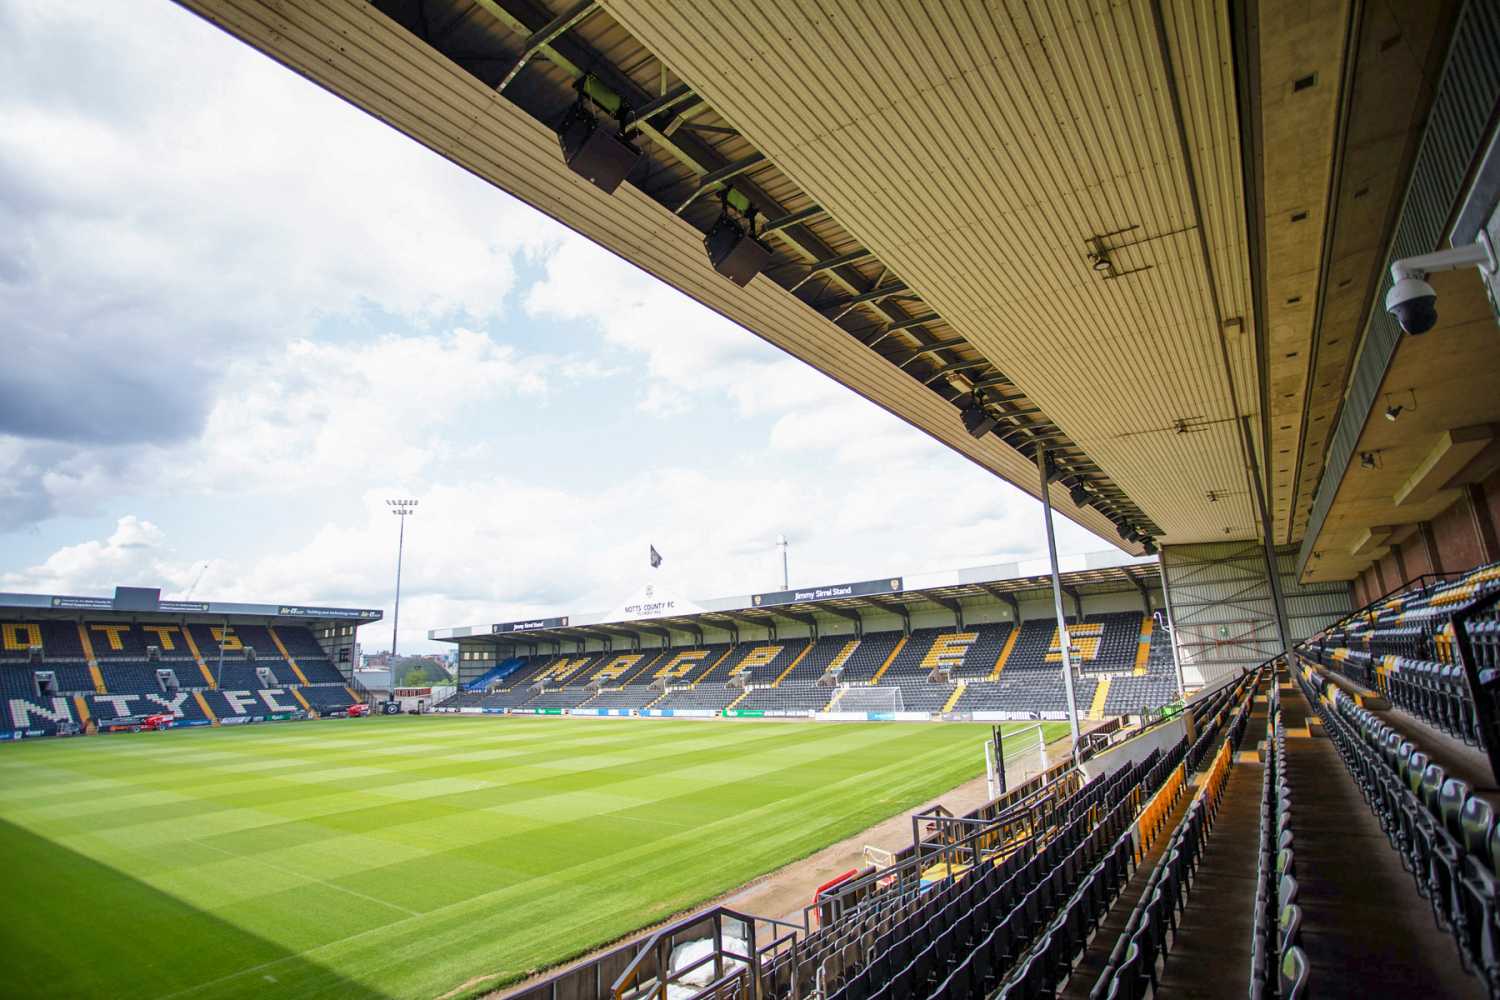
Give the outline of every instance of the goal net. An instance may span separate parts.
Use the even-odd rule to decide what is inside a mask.
[[[834,707],[835,711],[868,712],[898,712],[903,710],[903,700],[901,687],[892,685],[888,686],[883,685],[874,687],[858,686],[850,686]]]

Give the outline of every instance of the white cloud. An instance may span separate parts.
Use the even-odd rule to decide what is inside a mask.
[[[504,314],[520,260],[545,252],[562,230],[542,216],[171,4],[136,2],[78,8],[48,3],[0,7],[0,29],[8,39],[0,68],[0,333],[9,350],[0,381],[0,516],[18,526],[66,513],[90,513],[115,471],[151,461],[158,449],[200,436],[228,373],[247,363],[253,367],[330,324],[371,316],[415,330],[447,325],[458,315],[479,323]],[[88,73],[61,73],[58,51]],[[118,449],[102,460],[86,450],[102,444]]]
[[[996,488],[993,478],[941,452],[940,462],[902,468],[846,469],[834,480],[779,475],[773,462],[756,474],[717,477],[681,467],[650,470],[591,492],[557,489],[502,474],[460,484],[416,483],[422,506],[408,521],[403,582],[401,648],[426,647],[426,630],[440,625],[481,624],[541,614],[607,610],[649,577],[645,545],[654,543],[667,559],[662,574],[690,597],[725,596],[779,588],[780,562],[774,539],[784,530],[790,537],[793,584],[827,583],[1038,557],[1042,554],[1037,504]],[[349,518],[322,525],[306,542],[232,560],[213,560],[196,596],[209,599],[383,607],[390,622],[397,526],[382,500],[399,489],[384,484],[367,490]],[[6,589],[50,593],[109,593],[117,582],[163,587],[164,593],[180,594],[203,563],[200,553],[173,550],[155,526],[127,515],[109,539],[64,547],[36,567],[3,576]],[[1058,524],[1063,552],[1098,548],[1098,541],[1065,521]],[[377,628],[363,640],[372,648],[384,648],[389,634]]]
[[[114,532],[107,538],[63,547],[54,552],[42,563],[22,571],[0,574],[0,588],[15,592],[31,592],[49,594],[109,594],[116,585],[181,586],[183,576],[193,572],[193,566],[174,562],[165,546],[165,534],[154,524],[131,514],[118,519]]]
[[[708,401],[732,400],[743,416],[757,416],[849,398],[849,392],[815,369],[765,344],[748,331],[583,238],[569,234],[546,258],[545,277],[526,292],[523,307],[533,316],[584,322],[595,325],[608,343],[633,353],[643,361],[649,379],[638,402],[643,410],[658,415],[675,415]]]

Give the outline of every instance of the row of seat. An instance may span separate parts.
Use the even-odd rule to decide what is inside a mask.
[[[294,658],[326,656],[309,627],[293,625],[276,625],[274,638],[268,626],[242,624],[97,622],[70,620],[21,620],[0,621],[0,660],[30,660],[32,646],[41,646],[43,661],[86,660],[90,651],[94,660],[145,659],[151,646],[156,648],[164,659],[192,660],[191,644],[196,646],[204,658],[216,657],[221,648],[228,655],[241,654],[246,647],[253,648],[258,659],[281,659],[281,646]]]
[[[1220,805],[1234,757],[1246,727],[1254,690],[1252,686],[1232,718],[1224,723],[1216,716],[1213,728],[1217,750],[1205,776],[1181,820],[1173,827],[1166,847],[1146,883],[1137,904],[1109,956],[1108,963],[1089,993],[1091,1000],[1135,1000],[1154,994],[1159,984],[1159,965],[1165,962],[1182,911]]]
[[[1305,656],[1325,668],[1346,674],[1364,686],[1378,691],[1394,704],[1471,745],[1481,745],[1472,695],[1457,644],[1454,613],[1465,611],[1470,649],[1482,677],[1500,678],[1500,612],[1476,608],[1476,603],[1492,596],[1500,586],[1500,562],[1476,568],[1451,581],[1421,584],[1359,611],[1313,637],[1305,646]]]
[[[1287,778],[1286,736],[1280,709],[1279,690],[1274,684],[1268,699],[1267,745],[1260,816],[1260,829],[1249,991],[1251,1000],[1275,995],[1287,1000],[1303,997],[1308,989],[1309,975],[1308,962],[1300,943],[1301,911],[1296,901],[1295,856],[1290,787]],[[1269,956],[1278,956],[1274,966]]]
[[[1040,913],[1013,917],[1001,911],[988,911],[993,927],[981,918],[976,927],[953,932],[973,945],[966,949],[943,937],[946,924],[914,954],[900,937],[893,948],[882,939],[868,947],[858,927],[834,932],[841,947],[853,947],[854,955],[812,944],[807,953],[819,979],[838,1000],[864,1000],[872,996],[893,1000],[921,994],[923,983],[931,988],[930,996],[957,999],[992,995],[1049,996],[1066,977],[1129,874],[1140,834],[1132,832],[1143,797],[1163,785],[1171,772],[1181,772],[1191,752],[1200,760],[1216,747],[1220,750],[1205,786],[1212,793],[1204,798],[1215,810],[1227,779],[1231,749],[1238,745],[1248,721],[1250,691],[1259,675],[1250,675],[1212,695],[1199,708],[1203,732],[1191,748],[1183,741],[1165,759],[1154,753],[1135,768],[1125,768],[1105,784],[1096,780],[1078,791],[1037,827],[1075,831],[1079,822],[1102,813],[1110,818],[1090,833],[1089,853],[1079,843],[1070,854],[1071,864],[1048,876]],[[929,947],[935,950],[931,965],[911,965]],[[859,959],[860,946],[873,958],[863,967]],[[838,962],[830,967],[828,954],[838,954]],[[1119,831],[1112,840],[1106,833],[1111,828]],[[958,902],[960,919],[967,906]]]
[[[1053,918],[1037,934],[1022,956],[1012,956],[1016,941],[1005,924],[1000,925],[961,962],[931,996],[945,1000],[960,1000],[988,996],[1003,962],[1008,959],[1014,971],[999,984],[998,997],[1041,995],[1039,991],[1055,989],[1068,975],[1102,918],[1106,915],[1135,868],[1129,828],[1136,804],[1129,800],[1121,800],[1090,840],[1077,848],[1062,875],[1060,889],[1067,893]]]
[[[1402,734],[1326,682],[1314,667],[1305,664],[1296,677],[1389,841],[1412,874],[1418,892],[1430,902],[1437,925],[1451,930],[1466,968],[1477,971],[1493,994],[1500,995],[1500,846],[1500,830],[1491,804],[1458,778],[1448,778],[1444,768]]]
[[[824,982],[842,983],[830,996],[831,1000],[900,1000],[928,996],[957,1000],[987,996],[1016,963],[1026,958],[1043,937],[1061,908],[1085,889],[1084,896],[1093,901],[1110,900],[1129,876],[1129,866],[1113,853],[1120,837],[1126,833],[1138,807],[1140,786],[1163,775],[1163,760],[1157,752],[1135,767],[1095,779],[1072,796],[1058,812],[1070,817],[1038,852],[1029,844],[1027,862],[997,885],[993,865],[949,881],[962,887],[929,915],[925,908],[890,926],[867,943],[856,936],[850,948],[822,960],[818,970]],[[1174,767],[1187,748],[1179,746],[1174,754]]]

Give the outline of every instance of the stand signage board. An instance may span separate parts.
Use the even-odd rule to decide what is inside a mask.
[[[754,607],[767,607],[849,597],[860,597],[900,593],[903,588],[903,581],[900,577],[835,585],[827,585],[809,588],[753,595],[751,600]]]

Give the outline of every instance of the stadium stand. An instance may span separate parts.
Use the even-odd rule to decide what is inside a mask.
[[[830,1000],[905,1000],[914,996],[964,1000],[993,996],[1050,996],[1067,983],[1096,930],[1140,867],[1142,846],[1165,838],[1171,848],[1152,872],[1157,888],[1148,897],[1142,920],[1162,912],[1173,897],[1160,890],[1181,891],[1180,877],[1189,870],[1212,822],[1259,674],[1245,677],[1205,705],[1203,732],[1190,747],[1185,740],[1165,752],[1155,749],[1138,762],[1080,784],[1056,783],[1051,792],[1030,793],[1015,804],[985,816],[992,822],[924,857],[920,854],[842,887],[822,909],[827,918],[792,951],[769,963],[762,979],[768,996],[786,997],[793,982],[820,982]],[[1188,776],[1205,763],[1208,771],[1191,796],[1191,809],[1173,808],[1185,797]],[[1025,828],[1025,817],[1047,815],[1034,837],[1008,833]],[[933,868],[933,857],[949,859]]]
[[[0,622],[0,696],[5,702],[0,717],[0,739],[80,730],[90,724],[168,712],[182,723],[209,724],[218,721],[344,712],[359,699],[308,628],[296,625],[235,625],[230,627],[162,622],[121,622],[18,619]],[[255,660],[247,660],[246,648],[254,645]]]
[[[823,636],[814,641],[791,639],[587,655],[512,657],[469,683],[438,707],[455,710],[463,708],[740,711],[805,714],[819,711],[961,713],[991,711],[1038,717],[1067,710],[1054,620],[1027,621],[1018,630],[1007,623],[984,623],[960,629],[924,628],[910,632],[868,632],[861,637]],[[1137,611],[1089,615],[1070,637],[1075,655],[1075,693],[1081,713],[1089,714],[1097,694],[1102,700],[1090,717],[1136,715],[1167,706],[1179,698],[1169,642],[1156,631],[1143,643],[1142,634],[1150,620]],[[508,693],[508,697],[477,697],[491,689]]]

